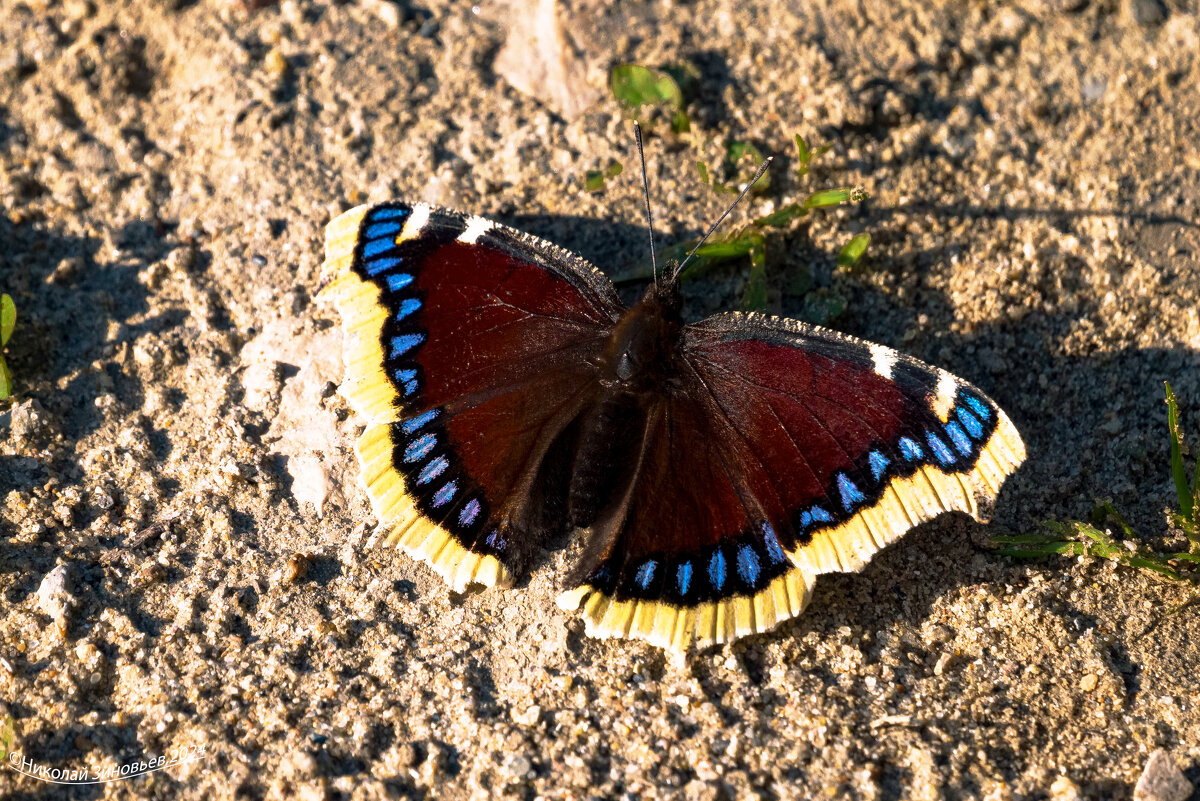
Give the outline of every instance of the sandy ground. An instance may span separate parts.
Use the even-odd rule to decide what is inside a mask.
[[[0,797],[319,798],[1037,799],[1128,798],[1151,752],[1162,747],[1193,785],[1200,780],[1200,608],[1165,614],[1189,598],[1188,590],[1093,561],[1012,562],[986,549],[988,533],[1029,531],[1042,518],[1085,518],[1097,498],[1111,498],[1152,541],[1169,537],[1162,513],[1172,500],[1161,380],[1173,381],[1195,449],[1200,423],[1200,18],[1195,0],[1022,0],[1018,3],[834,0],[809,2],[559,3],[556,35],[551,4],[292,0],[256,11],[226,0],[0,0],[0,289],[15,297],[20,319],[8,356],[20,394],[0,409],[0,712],[13,716],[16,752],[45,767],[114,767],[187,749],[205,758],[131,780],[71,789],[35,781],[0,766]],[[789,290],[806,275],[850,302],[836,326],[942,365],[987,390],[1018,423],[1031,456],[1003,492],[990,528],[950,515],[914,531],[857,575],[824,577],[809,612],[774,632],[676,664],[646,644],[594,641],[552,603],[567,560],[558,553],[520,589],[454,596],[424,565],[368,546],[373,524],[350,452],[357,422],[337,395],[341,342],[335,311],[315,299],[324,223],[364,199],[417,198],[492,216],[576,249],[611,273],[644,255],[636,172],[594,195],[583,191],[584,172],[618,158],[632,168],[630,128],[603,86],[607,68],[625,62],[693,67],[695,147],[650,140],[647,159],[666,236],[694,235],[724,202],[695,180],[697,147],[712,161],[724,136],[785,156],[752,213],[800,192],[787,157],[794,131],[834,145],[814,185],[863,184],[873,199],[771,241],[771,309],[796,315],[804,301]],[[689,316],[737,306],[744,276],[732,268],[691,288]],[[875,237],[862,275],[832,270],[837,245],[864,229]]]

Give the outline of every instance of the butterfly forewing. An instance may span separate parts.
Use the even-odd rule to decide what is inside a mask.
[[[586,262],[556,247],[494,223],[419,205],[388,204],[351,210],[329,224],[325,273],[351,339],[346,345],[347,375],[342,390],[356,409],[376,421],[361,437],[358,449],[375,512],[394,543],[434,566],[455,588],[501,582],[538,547],[543,514],[546,460],[559,436],[592,400],[595,356],[621,307],[610,282]]]

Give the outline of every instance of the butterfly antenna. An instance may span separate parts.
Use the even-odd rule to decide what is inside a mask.
[[[658,282],[655,252],[655,241],[646,167],[644,158],[642,136],[640,126],[636,120],[634,122],[635,139],[641,167],[646,213],[650,242],[650,254],[653,279],[656,286]]]
[[[671,279],[677,279],[688,262],[716,229],[742,200],[753,186],[763,175],[774,157],[767,157],[759,167],[753,178],[749,181],[738,196],[719,218],[713,223],[696,245],[676,268]]]

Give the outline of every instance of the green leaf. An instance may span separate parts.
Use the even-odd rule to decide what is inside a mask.
[[[0,761],[6,761],[8,756],[12,751],[13,745],[15,738],[14,718],[10,715],[5,715],[0,722]]]
[[[702,182],[710,185],[711,181],[709,169],[704,161],[697,161],[696,165]]]
[[[607,181],[620,175],[623,170],[622,164],[613,160],[604,170],[587,170],[585,177],[585,191],[594,192],[604,188]]]
[[[1171,438],[1170,449],[1170,464],[1182,516],[1189,524],[1189,529],[1194,526],[1196,505],[1192,490],[1189,486],[1182,455],[1183,439],[1179,426],[1177,401],[1169,383],[1164,381],[1168,414],[1168,424]],[[1188,534],[1196,533],[1192,529]]]
[[[847,303],[843,297],[835,293],[814,292],[805,296],[799,316],[802,320],[811,324],[823,326],[827,325],[845,311]]]
[[[857,265],[865,253],[870,242],[870,235],[866,233],[855,235],[845,246],[841,248],[837,258],[837,263],[839,267],[851,268]]]
[[[841,188],[843,189],[826,190],[817,192],[810,195],[804,202],[807,208],[820,208],[837,206],[850,201],[852,197],[853,190],[849,188]]]
[[[765,311],[767,303],[767,293],[765,239],[761,234],[751,233],[743,237],[750,242],[749,256],[752,262],[743,297],[743,310],[750,311]]]
[[[13,387],[11,374],[3,356],[0,356],[0,401],[11,396]]]
[[[753,221],[754,226],[763,227],[781,228],[785,227],[795,220],[804,217],[809,213],[809,209],[798,203],[792,203]]]
[[[7,293],[0,296],[0,347],[4,347],[8,342],[14,329],[16,320],[16,312],[15,305],[11,297]]]
[[[676,134],[682,134],[690,131],[690,121],[686,113],[682,110],[677,110],[672,119],[671,129]]]
[[[761,152],[754,144],[748,142],[734,141],[727,144],[727,159],[731,165],[735,165],[745,157],[751,156],[753,163],[756,167],[762,163],[765,158]]]
[[[630,64],[614,67],[610,75],[610,86],[613,94],[620,104],[628,109],[635,110],[644,105],[668,104],[681,112],[684,106],[682,93],[674,78],[667,74],[638,65]]]
[[[797,133],[794,138],[795,143],[797,147],[799,161],[805,168],[810,162],[812,157],[807,142],[801,135]]]

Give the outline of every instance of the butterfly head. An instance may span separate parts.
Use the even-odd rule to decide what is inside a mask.
[[[614,327],[604,352],[602,367],[606,385],[616,390],[637,394],[660,388],[674,375],[682,326],[682,300],[676,281],[668,280],[649,287],[641,300],[626,312]]]

